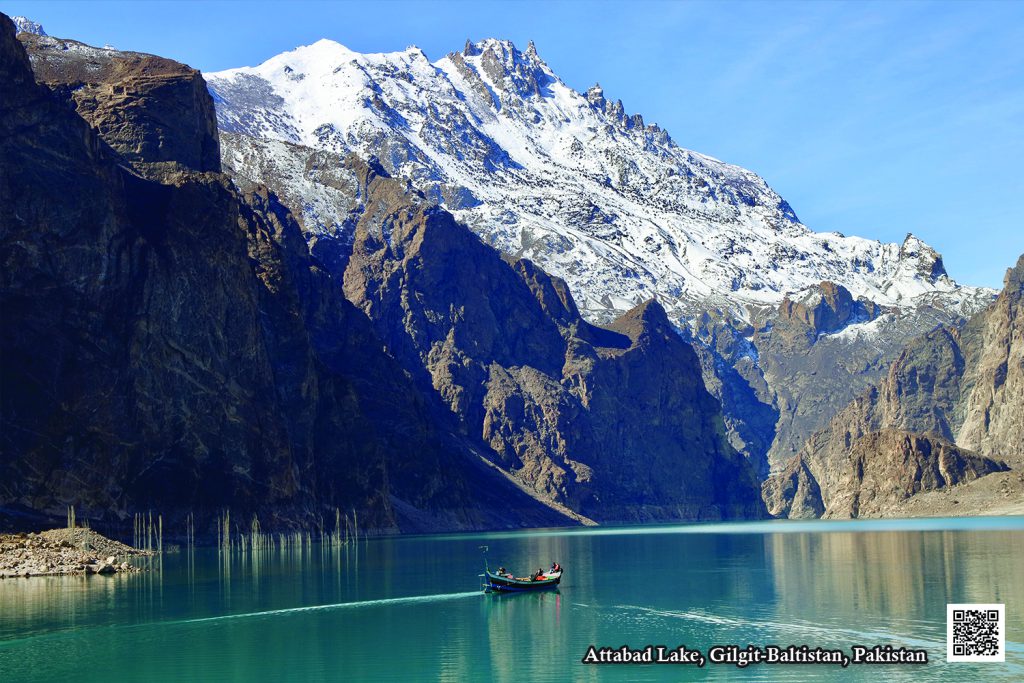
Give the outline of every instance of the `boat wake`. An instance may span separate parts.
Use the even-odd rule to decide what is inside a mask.
[[[148,629],[240,619],[255,618],[310,612],[349,609],[380,606],[418,604],[460,599],[483,594],[479,590],[466,592],[402,597],[297,607],[181,620],[148,622],[133,624],[113,624],[92,626],[88,630],[94,633],[97,628],[134,632]],[[28,642],[81,637],[85,629],[77,628],[70,628],[0,641],[0,650]]]
[[[372,600],[305,606],[245,613],[223,615],[184,620],[170,623],[189,624],[238,619],[254,618],[298,613],[397,605],[437,602],[482,595],[480,590],[466,592],[378,599]]]
[[[638,611],[649,615],[725,626],[733,628],[750,628],[783,632],[794,632],[820,636],[843,637],[851,638],[855,641],[900,641],[907,645],[915,647],[936,648],[946,646],[944,641],[915,638],[882,630],[864,631],[832,626],[826,626],[794,620],[783,623],[769,620],[733,618],[694,611],[677,611],[630,605],[618,605],[615,609]]]

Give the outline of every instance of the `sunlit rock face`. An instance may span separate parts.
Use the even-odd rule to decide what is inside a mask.
[[[126,161],[140,174],[158,178],[163,173],[183,170],[220,172],[220,152],[214,107],[200,72],[177,62],[147,54],[96,48],[71,40],[64,40],[42,35],[22,34],[21,39],[27,49],[35,77],[62,98]]]

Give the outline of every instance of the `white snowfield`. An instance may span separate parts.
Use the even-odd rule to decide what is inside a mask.
[[[360,54],[328,39],[281,54],[257,66],[204,74],[215,99],[221,129],[263,140],[264,155],[288,155],[287,142],[344,156],[350,152],[377,158],[392,175],[404,176],[494,246],[509,254],[528,257],[568,282],[585,316],[604,321],[655,295],[679,321],[707,309],[719,309],[743,320],[786,296],[828,279],[880,305],[906,309],[924,302],[970,313],[991,295],[990,291],[959,285],[946,275],[937,252],[911,234],[900,244],[812,231],[801,223],[788,204],[755,173],[677,146],[664,130],[625,113],[621,102],[607,101],[598,85],[582,94],[565,85],[537,55],[532,43],[521,53],[509,42],[489,39],[432,62],[418,47],[387,54]],[[299,210],[309,231],[335,234],[343,230],[329,213],[331,188],[310,182],[298,166],[289,175],[307,201]]]

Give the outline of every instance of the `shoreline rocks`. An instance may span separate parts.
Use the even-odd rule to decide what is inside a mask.
[[[91,530],[79,528],[71,529],[63,528],[36,533],[0,534],[0,578],[27,578],[33,576],[109,574],[140,572],[144,570],[130,563],[128,558],[153,555],[152,551],[141,550],[107,538]]]

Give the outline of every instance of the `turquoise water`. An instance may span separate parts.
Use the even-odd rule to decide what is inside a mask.
[[[143,575],[37,578],[0,581],[0,681],[371,680],[517,681],[614,680],[1024,680],[1024,518],[735,524],[546,531],[372,539],[344,549],[321,548],[223,556],[210,548],[170,555]],[[624,646],[696,647],[706,654],[711,645],[806,645],[828,649],[877,644],[926,649],[929,664],[872,666],[776,665],[598,665],[580,663],[589,646]],[[947,664],[945,660],[945,609],[948,602],[1006,603],[1007,653],[1005,664]],[[483,544],[492,567],[502,563],[522,574],[557,559],[567,568],[559,593],[494,596],[478,592]]]

